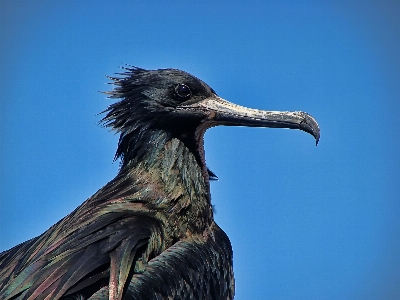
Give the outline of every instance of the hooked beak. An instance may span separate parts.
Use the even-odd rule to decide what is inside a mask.
[[[220,125],[233,126],[265,127],[278,128],[300,129],[314,136],[317,145],[320,137],[320,130],[318,124],[314,118],[307,113],[303,112],[273,111],[267,111],[247,108],[239,105],[234,104],[217,96],[213,96],[198,102],[178,107],[180,109],[202,111],[209,116],[205,122],[209,123],[209,127]]]

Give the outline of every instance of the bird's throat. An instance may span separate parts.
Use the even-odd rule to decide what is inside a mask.
[[[202,171],[203,176],[205,179],[208,186],[208,189],[210,193],[209,178],[210,180],[208,169],[206,165],[205,153],[204,146],[204,135],[206,130],[211,127],[213,127],[209,125],[211,124],[203,123],[201,125],[197,127],[194,135],[196,144],[195,148],[197,152],[198,158],[198,162]]]

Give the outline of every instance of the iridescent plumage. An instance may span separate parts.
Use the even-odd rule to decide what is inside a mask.
[[[284,127],[303,130],[312,134],[318,141],[319,129],[315,120],[307,114],[299,112],[267,112],[246,109],[232,104],[218,97],[209,86],[197,78],[185,72],[173,69],[155,70],[150,71],[132,67],[125,70],[121,77],[113,78],[115,89],[108,93],[110,97],[122,99],[106,109],[103,123],[117,132],[120,136],[116,157],[121,157],[121,168],[117,176],[70,214],[39,236],[0,254],[0,299],[165,299],[232,299],[234,295],[234,282],[232,262],[232,251],[229,239],[214,221],[209,186],[210,177],[215,175],[206,168],[203,143],[205,129],[218,125],[239,125],[273,127]]]

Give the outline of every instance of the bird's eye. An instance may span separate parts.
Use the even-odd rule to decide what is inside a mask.
[[[192,95],[192,93],[190,89],[187,85],[183,84],[178,84],[175,88],[175,94],[179,97],[183,99],[187,99],[191,97]]]

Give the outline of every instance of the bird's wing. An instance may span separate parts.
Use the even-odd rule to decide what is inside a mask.
[[[11,265],[15,262],[14,257],[26,258],[22,254],[32,255],[37,252],[45,252],[36,258],[28,260],[29,262],[19,267],[18,274],[5,285],[0,292],[1,298],[7,300],[24,293],[23,299],[35,299],[39,297],[45,299],[58,299],[62,296],[70,294],[96,282],[102,278],[110,277],[109,283],[110,291],[113,295],[112,299],[120,299],[125,282],[131,270],[131,266],[135,266],[134,260],[140,258],[147,249],[148,240],[158,238],[154,235],[160,235],[157,224],[151,218],[139,216],[126,216],[110,213],[82,229],[64,238],[59,240],[57,244],[45,249],[41,245],[41,238],[32,241],[10,250],[2,256],[2,265],[6,265],[9,260]],[[11,275],[7,267],[1,275],[1,279],[6,281],[5,276]]]
[[[123,188],[120,182],[116,181],[110,183],[104,188],[72,213],[56,224],[40,236],[28,241],[0,254],[0,299],[6,300],[13,299],[58,299],[63,296],[71,294],[102,280],[102,278],[109,278],[110,299],[121,299],[125,283],[136,262],[146,260],[149,254],[158,255],[162,250],[162,232],[160,223],[150,215],[144,212],[132,211],[132,203],[124,198],[123,194],[129,194],[127,188]],[[109,200],[103,202],[104,197]],[[133,186],[125,183],[124,186]]]
[[[223,231],[215,224],[208,237],[196,236],[178,242],[151,260],[145,268],[144,272],[134,274],[124,296],[123,300],[139,299],[233,299],[234,293],[234,281],[232,265],[232,252],[229,239]],[[88,299],[93,300],[104,300],[109,299],[108,287],[104,287]]]

